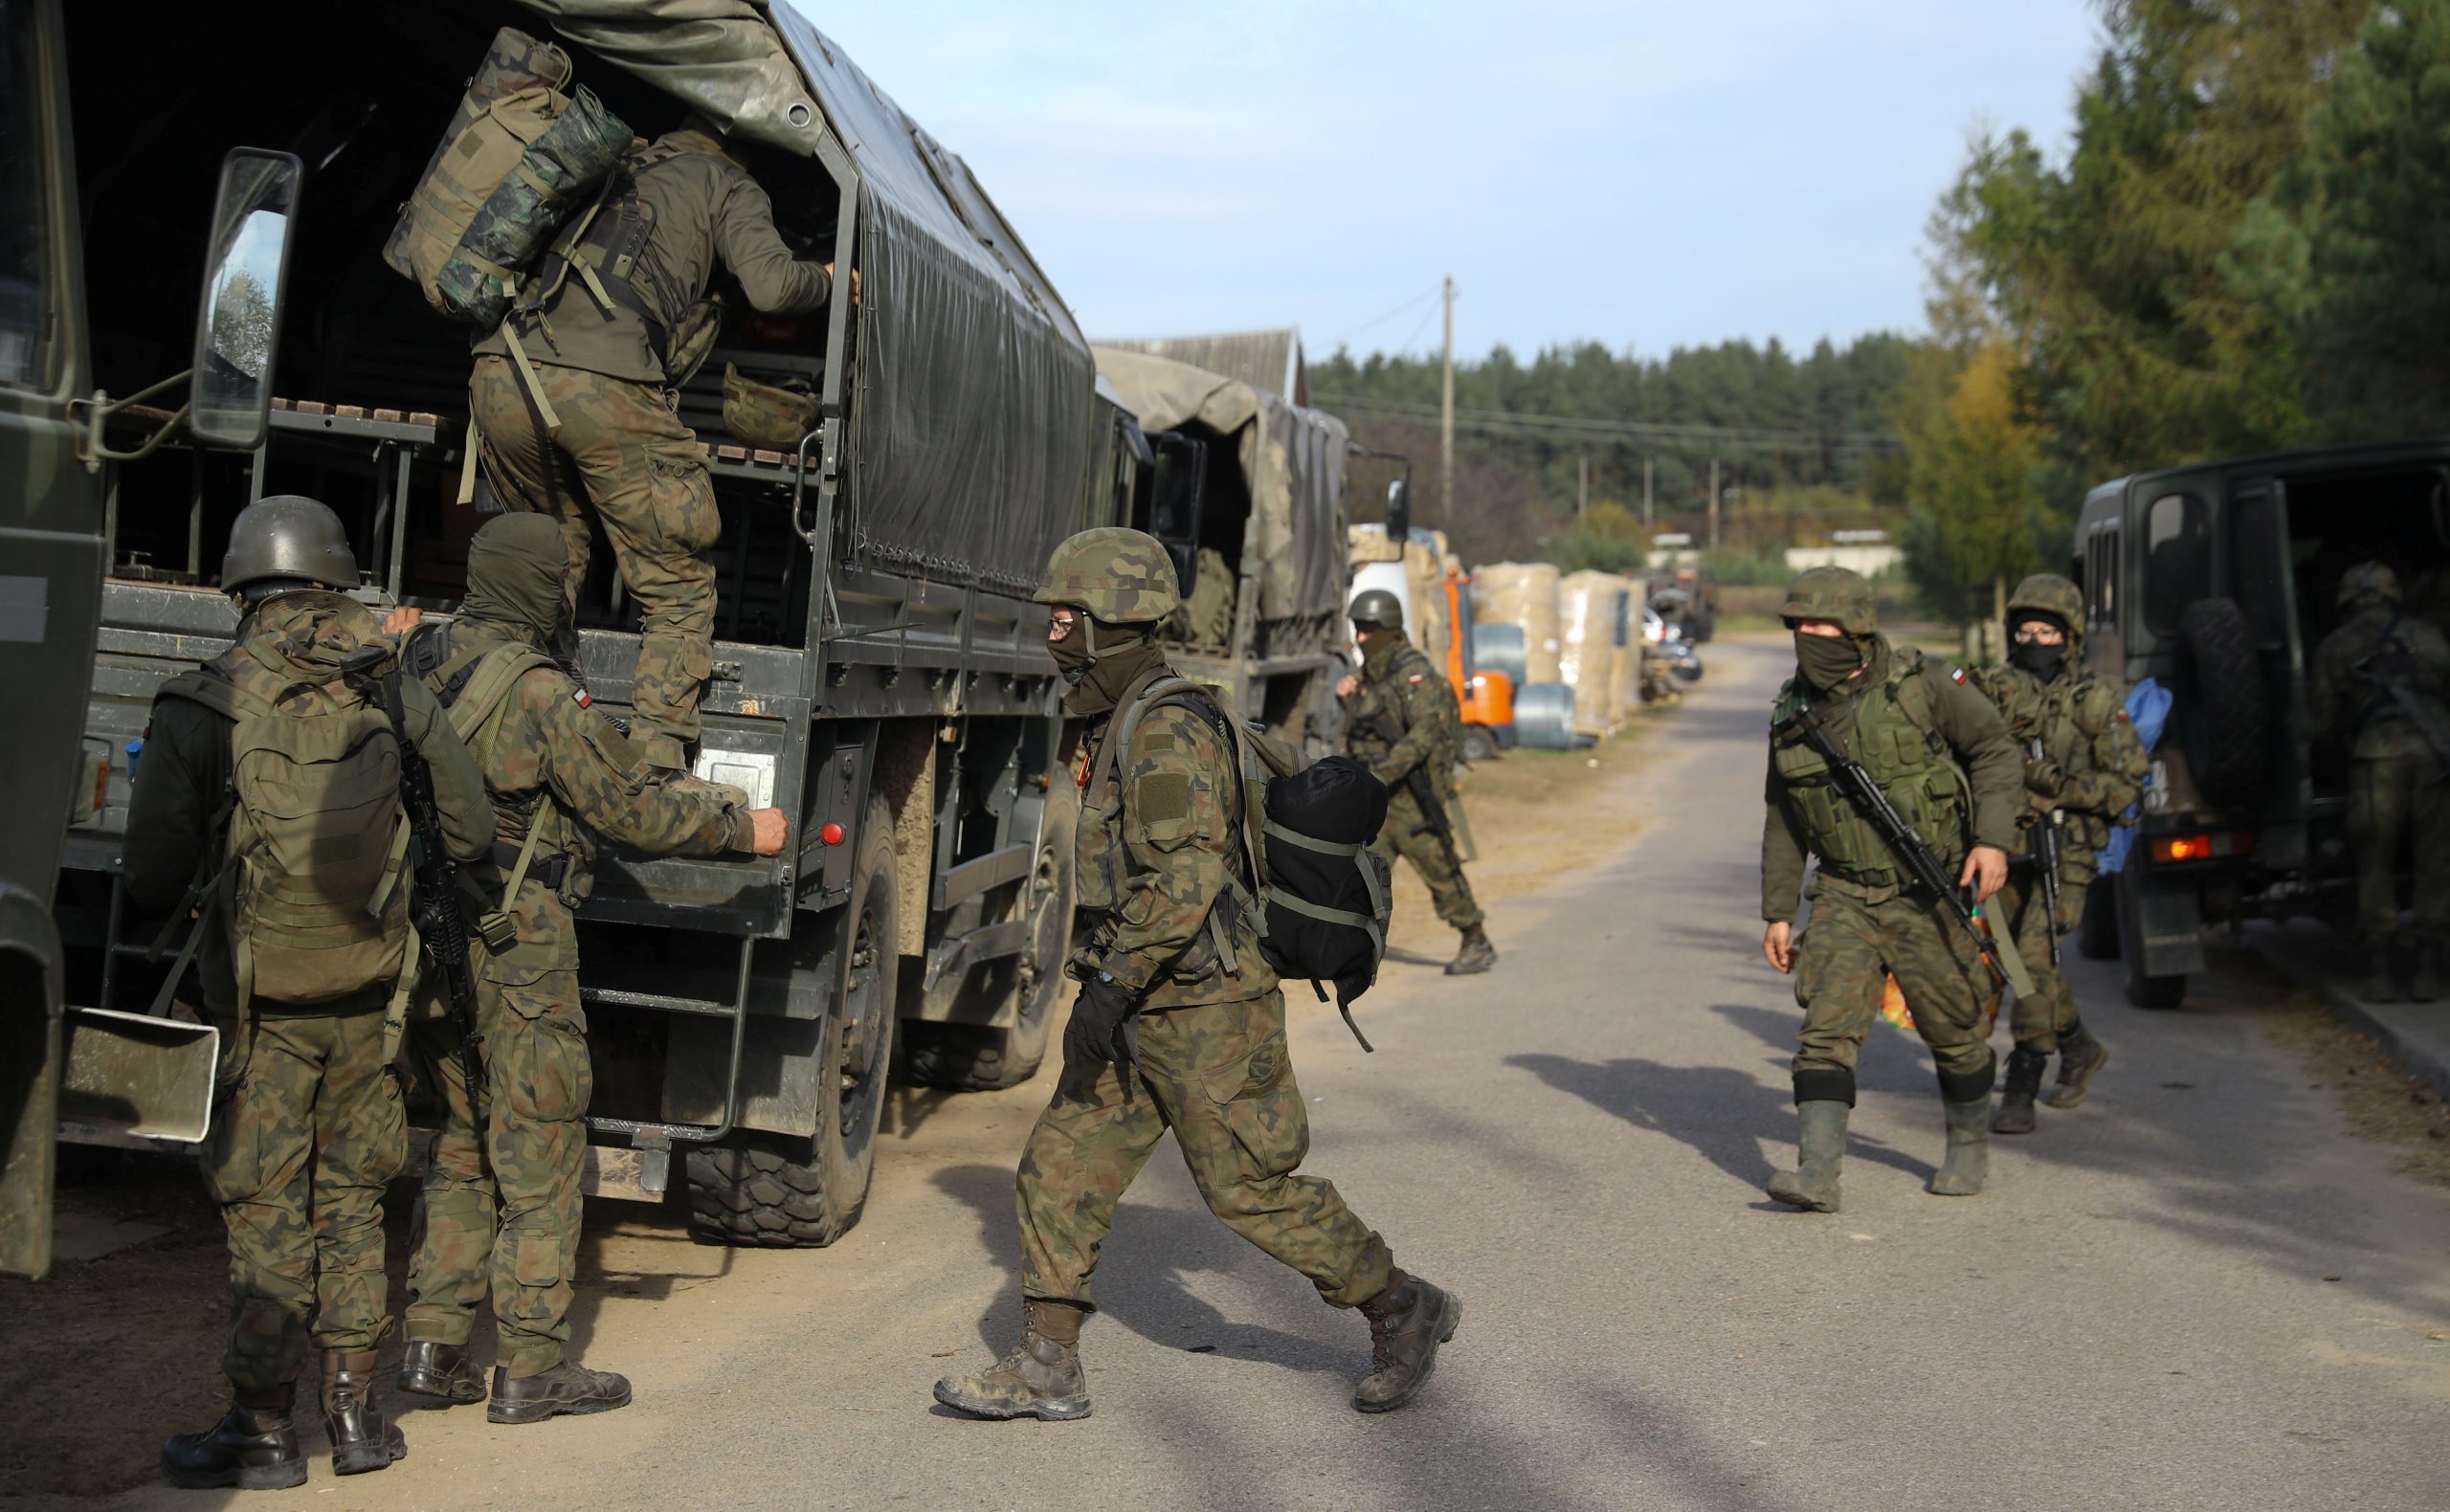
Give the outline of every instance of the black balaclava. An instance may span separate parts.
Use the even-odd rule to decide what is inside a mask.
[[[1870,661],[1870,637],[1815,635],[1796,630],[1793,634],[1798,668],[1804,679],[1816,689],[1825,692],[1835,689]]]
[[[1155,624],[1113,624],[1078,611],[1073,633],[1047,645],[1066,684],[1065,708],[1077,717],[1093,718],[1111,713],[1135,680],[1163,662],[1163,651],[1154,639]]]
[[[2045,682],[2053,680],[2064,672],[2070,646],[2064,640],[2057,645],[2013,641],[2007,657],[2011,664]],[[2027,622],[2042,623],[2057,627],[2064,637],[2070,628],[2058,615],[2028,610],[2016,615],[2009,627],[2012,637],[2016,627]]]

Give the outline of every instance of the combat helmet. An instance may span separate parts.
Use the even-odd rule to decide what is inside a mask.
[[[358,586],[357,565],[344,526],[337,515],[322,502],[299,494],[266,497],[245,507],[234,521],[221,572],[222,590],[241,595],[250,585],[275,579],[315,584],[342,591]]]
[[[1389,589],[1373,588],[1357,594],[1350,602],[1348,617],[1357,626],[1365,628],[1401,630],[1404,626],[1401,601]]]
[[[2396,604],[2402,601],[2401,591],[2395,572],[2383,563],[2370,561],[2353,566],[2343,575],[2337,594],[2337,606],[2344,611],[2369,597],[2384,603]]]
[[[1837,566],[1823,566],[1804,571],[1792,583],[1778,613],[1791,628],[1805,618],[1834,621],[1849,635],[1868,635],[1878,632],[1878,601],[1869,581],[1854,570]]]
[[[2010,626],[2030,615],[2047,615],[2057,619],[2071,642],[2081,634],[2084,618],[2084,601],[2082,589],[2070,580],[2058,574],[2034,574],[2019,582],[2006,603],[2006,619]]]
[[[1108,624],[1143,624],[1163,621],[1182,604],[1172,561],[1165,546],[1149,534],[1123,527],[1100,527],[1074,534],[1056,547],[1034,601],[1075,607]]]

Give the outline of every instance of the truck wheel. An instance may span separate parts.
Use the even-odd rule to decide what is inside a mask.
[[[2189,768],[2206,801],[2222,808],[2250,806],[2261,799],[2267,770],[2272,733],[2272,706],[2245,615],[2233,599],[2200,599],[2186,606],[2180,619],[2181,678],[2175,709]]]
[[[880,794],[872,795],[861,827],[850,900],[848,981],[825,1025],[826,1043],[835,1060],[818,1074],[818,1123],[813,1137],[799,1138],[760,1131],[740,1136],[732,1145],[689,1152],[687,1169],[693,1236],[705,1243],[772,1247],[821,1247],[836,1241],[857,1223],[870,1186],[895,1023],[895,999],[899,976],[896,878],[891,810]]]
[[[901,1026],[902,1075],[915,1082],[954,1091],[998,1090],[1021,1084],[1037,1073],[1048,1048],[1055,1007],[1062,994],[1074,903],[1073,849],[1079,808],[1077,789],[1058,782],[1050,796],[1048,820],[1035,867],[1019,900],[1030,922],[1030,945],[1013,972],[1014,1019],[1004,1027],[912,1020]]]
[[[2121,955],[2115,892],[2115,874],[2097,878],[2087,891],[2076,934],[2076,943],[2080,954],[2090,960],[2117,960]]]
[[[1464,724],[1461,734],[1461,756],[1467,764],[1478,764],[1499,760],[1500,750],[1495,735],[1486,726],[1478,724]]]

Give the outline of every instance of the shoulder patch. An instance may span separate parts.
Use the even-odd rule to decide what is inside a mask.
[[[2131,723],[2131,717],[2128,710],[2122,705],[2116,710],[2115,719],[2118,723]]]
[[[1423,674],[1412,674],[1408,679],[1409,683],[1417,684],[1423,680]]]
[[[592,701],[591,695],[582,686],[573,686],[570,696],[572,700],[582,709],[591,707]]]
[[[1189,817],[1191,806],[1191,782],[1188,775],[1180,772],[1161,772],[1139,777],[1133,787],[1134,816],[1145,825]]]
[[[1954,683],[1964,684],[1968,679],[1968,674],[1966,669],[1960,666],[1950,669],[1950,678]]]

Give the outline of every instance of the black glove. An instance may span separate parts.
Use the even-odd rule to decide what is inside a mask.
[[[1138,1011],[1138,994],[1109,978],[1093,975],[1082,981],[1063,1039],[1066,1069],[1095,1071],[1096,1067],[1111,1061],[1128,1063],[1136,1037],[1131,1021]]]

